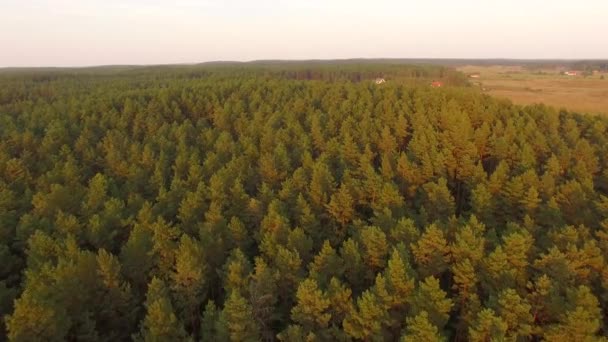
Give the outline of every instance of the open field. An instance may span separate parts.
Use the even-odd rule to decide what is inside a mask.
[[[560,74],[561,68],[536,69],[532,70],[521,66],[505,66],[499,65],[485,66],[468,65],[456,68],[466,74],[479,74],[479,78],[470,79],[472,83],[477,84],[482,88],[484,92],[494,96],[508,98],[515,103],[524,104],[543,103],[560,108],[580,112],[608,114],[608,73],[597,73],[586,77],[580,76],[568,76]]]

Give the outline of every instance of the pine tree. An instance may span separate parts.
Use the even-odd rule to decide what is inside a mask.
[[[389,237],[392,244],[402,243],[408,246],[419,239],[420,233],[413,220],[409,218],[401,218],[396,224],[392,224],[390,228]]]
[[[354,201],[347,187],[341,186],[331,197],[329,204],[327,205],[327,209],[329,213],[336,221],[340,225],[341,229],[344,229],[347,223],[351,221],[354,217],[355,212],[354,207]]]
[[[97,254],[98,273],[101,279],[101,286],[98,298],[100,298],[99,308],[96,310],[99,316],[98,320],[105,324],[97,326],[101,331],[106,331],[105,337],[109,339],[117,339],[119,340],[129,338],[128,333],[135,320],[133,305],[133,299],[130,285],[122,280],[120,263],[115,256],[102,249]]]
[[[328,202],[332,191],[334,187],[334,178],[331,173],[328,167],[323,163],[317,163],[314,168],[310,185],[309,191],[310,197],[312,204],[318,208],[323,208]]]
[[[227,338],[231,341],[259,341],[259,328],[254,320],[251,305],[237,292],[232,292],[229,296],[220,315],[219,331],[220,340],[223,338]]]
[[[84,201],[83,207],[84,211],[90,216],[98,212],[102,209],[104,204],[107,200],[107,196],[108,182],[106,178],[103,174],[98,173],[90,180],[85,202]]]
[[[515,339],[524,338],[528,338],[532,332],[533,318],[530,305],[526,300],[522,298],[512,289],[507,289],[500,293],[498,300],[498,313],[502,319],[507,325],[507,337]]]
[[[229,293],[233,291],[237,291],[245,296],[248,293],[249,275],[252,270],[252,266],[240,249],[233,250],[224,267],[223,272],[223,285],[225,290]]]
[[[470,340],[475,342],[498,341],[506,339],[506,332],[508,328],[507,324],[499,317],[497,317],[492,309],[483,309],[478,315],[476,320],[469,328],[469,336]]]
[[[172,226],[163,219],[159,217],[155,223],[153,224],[151,228],[153,232],[153,250],[155,257],[156,255],[158,272],[161,275],[166,275],[171,274],[175,261],[175,253],[177,249],[180,233],[177,228]]]
[[[351,313],[354,308],[351,297],[353,291],[336,278],[332,278],[327,289],[327,297],[330,303],[329,310],[331,314],[331,322],[335,326],[340,326],[347,315]]]
[[[387,321],[387,314],[379,300],[374,294],[374,293],[368,290],[363,293],[357,300],[356,309],[351,311],[350,315],[347,315],[343,322],[343,329],[350,337],[365,340],[378,340],[382,338],[382,331],[381,331],[383,323]]]
[[[362,290],[365,269],[358,242],[353,239],[348,239],[343,244],[340,250],[340,254],[344,262],[344,270],[345,276],[354,291]]]
[[[470,222],[466,225],[458,230],[456,233],[454,241],[450,246],[451,258],[453,262],[460,262],[468,259],[472,264],[476,265],[484,258],[485,246],[486,242],[482,234],[485,232],[485,226],[477,221],[476,217],[472,215]]]
[[[299,255],[304,263],[309,262],[312,258],[311,251],[313,247],[314,243],[311,237],[310,238],[302,228],[296,227],[289,232],[287,239],[287,245],[288,249],[297,251]]]
[[[176,303],[185,321],[186,326],[194,329],[198,329],[199,324],[196,320],[197,313],[205,295],[204,291],[206,283],[205,273],[206,273],[204,257],[202,248],[197,240],[189,237],[188,235],[183,235],[181,239],[176,253],[175,262],[175,271],[171,274],[172,280],[171,288],[174,292]]]
[[[438,279],[431,277],[427,277],[424,281],[419,283],[418,288],[414,296],[410,310],[412,316],[416,316],[423,312],[427,312],[429,321],[435,326],[440,329],[443,329],[447,322],[453,305],[453,301],[447,297],[447,293],[443,291],[440,287]]]
[[[602,325],[602,315],[598,300],[592,293],[589,287],[583,286],[579,287],[568,292],[568,296],[567,311],[561,314],[558,324],[553,325],[549,327],[544,337],[549,340],[595,341],[600,340],[597,335]]]
[[[7,336],[10,341],[65,341],[70,325],[70,321],[63,307],[53,303],[36,301],[31,295],[25,293],[15,302],[14,309],[11,315],[6,318]]]
[[[229,232],[230,240],[236,247],[243,251],[247,251],[250,250],[253,241],[251,237],[250,237],[244,223],[237,217],[233,216],[230,220],[228,227]]]
[[[386,154],[396,153],[398,144],[397,144],[396,140],[393,136],[389,127],[385,126],[381,132],[380,139],[378,143],[378,147],[380,151]]]
[[[457,316],[456,337],[464,336],[468,328],[473,325],[474,320],[477,313],[481,307],[481,301],[479,297],[478,286],[478,271],[472,265],[468,258],[456,264],[452,267],[453,279],[453,284],[452,289],[458,290],[456,294],[453,298],[455,303],[454,311],[458,312]]]
[[[538,192],[535,187],[531,186],[526,192],[526,195],[519,201],[523,208],[524,212],[532,217],[534,217],[536,210],[540,204],[541,200]]]
[[[296,306],[291,309],[291,316],[294,321],[298,323],[307,331],[318,331],[327,327],[331,317],[331,313],[327,312],[330,305],[330,302],[325,293],[319,289],[315,279],[306,279],[299,284],[296,294],[297,302]]]
[[[423,275],[438,275],[447,269],[450,258],[450,249],[442,231],[434,224],[427,227],[417,243],[411,245],[412,250],[419,272]]]
[[[427,312],[423,311],[416,316],[412,318],[407,318],[406,327],[406,331],[402,336],[401,341],[405,342],[414,341],[444,341],[445,339],[439,334],[439,330],[429,320]]]
[[[134,336],[134,339],[148,342],[165,341],[188,341],[190,340],[185,331],[183,324],[177,317],[174,312],[168,290],[163,281],[157,278],[153,278],[149,285],[145,304],[146,310],[146,315],[141,324],[140,333],[138,336]]]
[[[385,272],[390,293],[391,292],[393,301],[390,305],[394,308],[403,309],[409,300],[415,287],[411,274],[407,274],[411,271],[403,259],[400,253],[395,249],[392,253]]]
[[[215,301],[209,300],[206,305],[202,316],[200,330],[200,340],[204,342],[211,342],[216,341],[219,337],[218,332],[219,316],[220,312],[214,302]]]
[[[248,290],[250,302],[252,306],[252,313],[255,320],[260,328],[260,331],[265,340],[273,338],[274,334],[271,328],[274,322],[278,318],[276,305],[278,301],[277,281],[279,277],[278,272],[270,268],[262,258],[256,258],[255,263],[255,269],[250,281]]]
[[[521,231],[512,233],[503,237],[503,244],[498,246],[488,257],[484,262],[485,266],[488,270],[488,275],[491,280],[487,285],[492,285],[498,288],[504,288],[510,286],[516,286],[523,289],[527,283],[529,262],[528,260],[533,244],[532,236],[526,231],[520,229]]]
[[[201,181],[197,186],[196,190],[188,192],[182,200],[179,205],[177,218],[181,221],[181,226],[184,232],[194,234],[197,228],[197,224],[201,221],[203,217],[202,213],[204,213],[206,209],[205,204],[205,184]]]
[[[313,212],[311,207],[308,203],[304,198],[301,193],[296,200],[296,218],[295,220],[298,226],[302,228],[314,241],[320,241],[329,235],[327,232],[323,232],[321,229],[319,220]]]
[[[311,277],[316,280],[321,287],[326,287],[332,277],[340,277],[344,268],[343,261],[333,248],[327,239],[323,244],[318,255],[315,256],[309,267],[310,278]]]
[[[455,202],[448,188],[446,179],[440,178],[436,183],[432,182],[423,185],[424,193],[425,196],[423,205],[426,210],[426,212],[430,214],[429,218],[431,223],[436,220],[448,218],[455,214]]]
[[[305,333],[304,329],[299,325],[290,325],[283,331],[277,335],[278,340],[282,341],[297,342],[304,342],[313,341],[317,340],[315,333],[311,332]]]
[[[361,232],[361,243],[363,247],[363,259],[370,269],[370,271],[374,273],[384,268],[386,264],[386,258],[389,251],[385,233],[377,227],[373,226],[364,228]]]
[[[153,250],[152,232],[147,226],[150,222],[141,222],[138,218],[138,222],[131,231],[128,239],[122,247],[120,255],[120,259],[125,276],[132,284],[137,291],[142,291],[149,282],[149,273],[156,263],[152,256]]]
[[[300,282],[303,276],[302,261],[297,251],[291,251],[279,245],[277,254],[273,261],[274,261],[274,265],[278,271],[279,276],[278,283],[278,289],[280,294],[285,298],[289,298],[294,293],[298,283]]]
[[[471,193],[471,197],[470,204],[472,208],[472,213],[487,225],[491,227],[495,225],[494,219],[495,211],[495,199],[490,191],[487,186],[482,183],[481,184],[477,184]]]

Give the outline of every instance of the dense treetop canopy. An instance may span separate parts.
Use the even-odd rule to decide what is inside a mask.
[[[537,106],[521,107],[483,95],[466,85],[464,76],[445,67],[378,64],[269,64],[227,65],[6,72],[0,75],[0,261],[0,335],[11,341],[277,341],[442,341],[526,341],[601,341],[608,332],[608,119]],[[447,86],[431,89],[430,82],[439,80]],[[378,86],[372,80],[381,76],[388,81]]]

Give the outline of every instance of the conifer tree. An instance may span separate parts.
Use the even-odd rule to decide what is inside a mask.
[[[416,316],[424,311],[428,314],[428,318],[431,323],[438,328],[442,329],[448,321],[449,315],[453,305],[453,301],[447,297],[447,293],[443,291],[440,287],[438,279],[431,277],[427,277],[424,281],[419,283],[418,288],[415,293],[410,311],[412,316]]]
[[[100,314],[98,320],[103,322],[98,328],[103,331],[109,331],[106,335],[108,339],[123,339],[128,338],[128,333],[131,327],[134,322],[135,314],[133,299],[130,285],[122,280],[120,263],[117,257],[101,249],[97,254],[98,273],[101,279],[101,286],[99,296],[100,300],[99,309],[95,310]]]
[[[424,310],[416,316],[412,318],[408,318],[406,324],[406,331],[402,336],[401,341],[405,342],[414,341],[441,341],[445,340],[439,333],[437,327],[432,324],[429,320],[428,315]]]
[[[316,280],[321,287],[325,287],[333,276],[338,277],[342,274],[343,267],[344,269],[343,261],[333,248],[327,239],[321,248],[318,255],[315,256],[309,267],[309,272],[311,277]]]
[[[181,312],[182,316],[187,327],[196,327],[193,329],[198,329],[199,324],[196,320],[197,313],[201,304],[204,299],[204,291],[206,284],[205,274],[206,272],[203,251],[199,243],[196,239],[191,238],[187,235],[183,235],[180,241],[179,246],[176,252],[175,267],[175,271],[171,274],[172,278],[172,282],[171,287],[174,292],[176,303]]]
[[[354,216],[354,201],[348,190],[345,186],[341,186],[331,197],[329,204],[327,205],[327,209],[329,213],[337,222],[343,230],[346,224],[352,220]]]
[[[446,179],[440,178],[437,183],[428,183],[423,186],[425,197],[424,204],[423,204],[426,210],[430,215],[430,222],[434,222],[435,220],[448,218],[454,214],[455,214],[455,204],[454,199],[448,188]]]
[[[345,276],[354,292],[362,289],[365,268],[363,263],[363,259],[358,242],[353,239],[348,239],[343,244],[340,250],[340,255],[344,261],[344,270]]]
[[[15,302],[14,310],[12,314],[6,318],[7,336],[10,341],[34,341],[38,340],[55,341],[64,341],[68,334],[68,330],[70,326],[70,321],[63,307],[56,305],[53,302],[47,303],[37,301],[30,295],[26,293]]]
[[[478,315],[476,320],[469,328],[469,337],[471,341],[479,342],[491,340],[502,340],[506,338],[506,332],[508,328],[507,324],[499,317],[497,317],[492,309],[483,309]]]
[[[391,292],[393,301],[390,306],[399,309],[403,309],[408,302],[415,286],[410,271],[411,271],[407,266],[400,253],[395,249],[392,253],[386,269],[386,274],[389,291]]]
[[[345,285],[341,281],[334,277],[330,282],[327,291],[327,295],[330,304],[329,309],[331,316],[331,322],[336,326],[340,326],[347,315],[351,313],[354,308],[351,297],[352,295],[352,290]]]
[[[230,341],[255,341],[259,340],[259,328],[254,320],[251,305],[237,292],[233,291],[229,296],[220,315],[219,324],[219,333],[220,339],[226,338]]]
[[[248,276],[252,270],[252,266],[240,249],[233,250],[224,267],[223,272],[223,282],[225,290],[229,293],[233,291],[237,291],[246,296],[249,282]]]
[[[250,301],[252,306],[252,313],[255,320],[264,339],[269,339],[273,338],[273,333],[271,327],[277,318],[276,307],[278,300],[277,281],[279,276],[276,270],[271,269],[262,258],[256,258],[255,263],[255,268],[250,280],[248,292]]]
[[[216,341],[220,337],[218,334],[219,316],[220,312],[214,302],[215,301],[209,300],[205,306],[201,321],[200,332],[200,340],[205,342],[209,342]]]
[[[347,315],[342,324],[345,332],[352,338],[367,340],[377,340],[382,338],[382,323],[386,321],[387,318],[386,313],[378,299],[374,294],[374,293],[368,290],[363,293],[357,300],[356,305],[356,309],[352,310],[350,314]]]
[[[568,294],[568,302],[567,304],[568,310],[560,315],[559,323],[549,327],[544,337],[550,340],[566,340],[589,341],[600,340],[597,335],[602,326],[601,311],[597,298],[593,295],[588,287],[584,286],[579,286],[578,288],[570,290]]]
[[[386,264],[386,258],[389,251],[385,233],[377,227],[373,226],[364,228],[361,232],[361,243],[363,247],[363,259],[373,273],[384,268]]]
[[[450,257],[449,253],[450,249],[442,231],[436,225],[432,224],[427,227],[416,244],[411,245],[412,251],[420,273],[424,275],[437,275],[443,272],[447,268]]]
[[[500,293],[498,300],[498,313],[502,319],[507,325],[507,337],[516,339],[529,337],[532,331],[533,317],[531,313],[531,306],[526,300],[522,298],[512,289],[507,289]]]
[[[174,312],[168,289],[162,280],[157,278],[153,278],[149,285],[145,303],[146,311],[146,315],[141,324],[140,330],[140,334],[133,338],[141,341],[151,342],[171,340],[174,341],[189,341],[190,339],[187,335],[182,322],[178,319]]]
[[[307,279],[301,282],[296,293],[297,302],[296,306],[292,308],[291,313],[292,319],[303,327],[305,331],[318,331],[327,327],[331,317],[331,313],[327,312],[330,305],[330,302],[325,293],[319,289],[315,279]]]

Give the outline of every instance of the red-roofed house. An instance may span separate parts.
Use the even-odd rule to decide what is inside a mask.
[[[434,81],[431,83],[431,87],[436,88],[442,87],[443,86],[443,82],[439,81]]]

